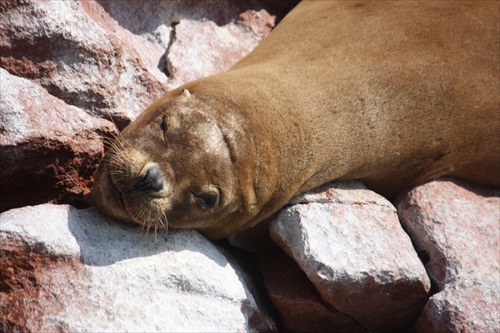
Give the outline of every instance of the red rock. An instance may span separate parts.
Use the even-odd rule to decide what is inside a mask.
[[[0,212],[11,208],[51,201],[72,203],[78,206],[83,203],[93,182],[93,174],[102,156],[104,149],[102,141],[103,137],[117,135],[114,126],[108,121],[91,117],[77,108],[66,104],[62,101],[50,95],[42,88],[27,80],[12,75],[0,68],[0,75],[2,86],[0,93],[0,198]]]
[[[289,257],[285,255],[276,255],[271,257],[262,257],[259,263],[259,268],[264,278],[264,282],[269,295],[272,301],[282,315],[283,324],[287,332],[345,332],[353,333],[366,331],[353,318],[341,313],[322,300],[312,284],[307,277]]]
[[[79,297],[75,292],[75,286],[71,281],[85,282],[87,278],[79,263],[79,258],[53,255],[45,253],[43,246],[35,247],[20,239],[11,238],[2,240],[0,251],[0,331],[5,332],[39,331],[46,330],[68,329],[64,325],[59,326],[49,320],[42,320],[35,317],[35,313],[43,313],[48,317],[55,311],[63,311],[60,299]],[[46,286],[57,284],[60,289],[56,292],[44,290]]]
[[[437,293],[433,295],[425,307],[424,312],[417,325],[417,332],[500,332],[500,252],[500,190],[479,187],[450,179],[443,179],[419,186],[402,194],[398,199],[397,205],[402,224],[411,237],[416,248],[427,259],[426,268],[433,282],[433,288]]]
[[[360,182],[346,182],[329,184],[293,199],[290,206],[284,209],[271,224],[271,236],[299,266],[303,270],[320,294],[322,298],[337,310],[353,318],[367,330],[378,331],[404,330],[414,323],[427,300],[430,283],[424,268],[417,255],[408,236],[401,227],[395,209],[389,201],[364,187]]]
[[[474,279],[458,277],[452,284],[446,286],[445,289],[432,296],[425,308],[415,327],[415,332],[428,333],[436,332],[443,333],[466,332],[477,332],[490,333],[500,332],[500,316],[498,304],[500,297],[500,287],[497,276],[487,277],[480,280]]]

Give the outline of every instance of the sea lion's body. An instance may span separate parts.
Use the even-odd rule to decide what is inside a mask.
[[[294,196],[332,180],[358,179],[381,194],[392,194],[406,187],[445,175],[453,176],[481,184],[500,186],[500,10],[497,2],[372,2],[364,3],[325,1],[301,2],[256,49],[227,72],[188,83],[157,101],[124,131],[121,147],[135,152],[123,154],[142,167],[120,166],[105,161],[96,178],[96,203],[106,212],[114,216],[142,223],[131,207],[139,207],[130,194],[130,204],[126,198],[144,174],[144,165],[150,162],[159,164],[165,184],[151,214],[157,214],[162,208],[170,226],[181,228],[195,228],[212,238],[221,238],[254,225],[275,212]],[[201,201],[204,209],[196,212],[185,202],[197,198],[196,191],[216,191],[217,207],[207,206],[205,198]],[[110,195],[110,181],[125,198],[120,208],[116,204],[116,194]],[[114,169],[128,175],[126,180],[108,178]],[[165,143],[152,127],[166,129]]]

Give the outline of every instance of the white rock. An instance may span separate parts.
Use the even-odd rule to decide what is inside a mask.
[[[275,330],[274,322],[262,311],[258,309],[256,301],[244,282],[247,278],[236,265],[228,260],[217,247],[195,231],[171,231],[168,236],[165,232],[159,232],[156,239],[151,235],[147,237],[108,218],[103,217],[93,209],[78,210],[69,206],[48,204],[6,211],[0,215],[0,241],[4,249],[9,248],[10,253],[17,250],[21,255],[52,258],[43,262],[56,262],[27,272],[21,267],[6,267],[16,272],[12,279],[28,274],[35,278],[38,298],[31,300],[34,305],[20,309],[11,304],[11,313],[23,312],[24,330],[105,331],[248,331]]]

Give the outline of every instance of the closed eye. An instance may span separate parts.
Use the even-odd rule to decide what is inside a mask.
[[[165,134],[168,128],[167,120],[167,116],[165,115],[163,115],[160,122],[159,126],[161,130],[162,130]]]
[[[219,197],[217,193],[213,192],[206,192],[208,193],[203,193],[198,195],[194,195],[201,208],[206,210],[212,208],[218,203],[219,199],[218,200]]]

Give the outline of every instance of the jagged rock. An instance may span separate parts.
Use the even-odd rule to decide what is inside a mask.
[[[491,276],[480,279],[475,279],[468,276],[462,277],[459,276],[453,283],[446,286],[445,289],[432,296],[426,305],[421,316],[417,322],[414,330],[418,333],[452,333],[459,332],[496,333],[500,332],[500,316],[499,312],[500,286],[498,282],[498,272],[495,276]]]
[[[291,206],[283,210],[271,224],[271,236],[297,263],[317,289],[323,299],[337,310],[353,318],[368,330],[400,330],[413,324],[427,300],[430,282],[424,268],[412,246],[410,239],[400,226],[395,209],[390,202],[356,182],[349,182],[328,185],[298,197],[291,202]]]
[[[500,332],[500,257],[499,253],[500,243],[500,190],[483,188],[448,179],[428,183],[401,194],[397,205],[402,224],[411,237],[416,248],[427,260],[426,267],[433,282],[433,288],[436,293],[429,300],[417,325],[417,332]]]
[[[166,62],[167,70],[173,80],[179,85],[199,78],[222,72],[228,69],[257,46],[262,39],[262,35],[252,32],[252,30],[246,29],[239,25],[233,23],[220,27],[211,21],[204,21],[182,20],[175,27],[174,40],[170,47],[166,56]],[[274,27],[274,16],[271,20]],[[263,11],[263,13],[268,16],[267,12]],[[249,22],[244,20],[242,24]],[[190,71],[185,71],[187,67]]]
[[[230,260],[215,246],[195,231],[179,231],[169,233],[159,232],[156,238],[152,235],[146,237],[99,214],[92,209],[78,210],[68,205],[45,205],[16,209],[0,214],[0,241],[2,245],[0,259],[0,329],[7,331],[227,331],[275,331],[275,323],[256,302],[245,281],[249,280],[236,264]]]
[[[129,40],[119,38],[117,24],[94,2],[72,0],[60,2],[42,1],[19,2],[11,1],[11,8],[2,13],[2,19],[0,25],[0,66],[6,69],[12,74],[31,79],[45,88],[48,92],[69,104],[85,110],[90,114],[106,117],[114,116],[117,122],[124,124],[133,119],[150,103],[168,91],[165,77],[156,69],[149,67],[143,62],[141,53],[146,54],[149,48],[141,49],[138,42],[131,44]],[[88,6],[93,6],[95,11],[84,11]]]
[[[281,255],[267,256],[260,259],[259,268],[263,275],[266,288],[271,299],[281,314],[282,318],[283,324],[287,332],[326,332],[347,333],[366,332],[353,318],[341,313],[322,300],[312,284],[294,262],[286,255]]]
[[[93,182],[93,175],[102,156],[104,149],[102,141],[104,136],[112,137],[116,131],[112,123],[105,120],[91,117],[77,108],[69,105],[47,93],[46,90],[28,80],[14,76],[0,68],[1,89],[0,94],[0,157],[1,161],[0,174],[0,212],[11,208],[51,201],[62,202],[70,202],[77,205],[85,199]]]

